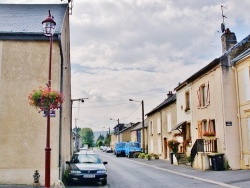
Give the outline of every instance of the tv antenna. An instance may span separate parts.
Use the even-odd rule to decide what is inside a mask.
[[[225,31],[225,24],[224,19],[227,18],[224,14],[223,9],[224,7],[226,10],[226,6],[225,8],[222,4],[221,6],[222,16],[223,22],[221,24],[221,30],[223,34]]]

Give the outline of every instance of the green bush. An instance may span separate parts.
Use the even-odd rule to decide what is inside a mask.
[[[152,157],[152,155],[150,154],[146,154],[145,156],[145,160],[146,159],[150,160]]]
[[[140,154],[140,152],[135,152],[133,155],[134,158],[138,158]]]
[[[138,157],[139,158],[144,159],[145,157],[145,153],[140,153]]]

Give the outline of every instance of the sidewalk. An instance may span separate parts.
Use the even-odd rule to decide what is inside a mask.
[[[204,181],[216,184],[222,186],[220,187],[243,188],[249,188],[250,186],[250,170],[236,170],[218,171],[206,170],[206,171],[194,169],[190,166],[182,165],[176,165],[172,164],[171,165],[169,161],[159,159],[155,160],[149,160],[134,158],[129,159],[129,160],[133,160],[134,162],[149,166],[166,171],[170,173],[174,173],[179,175]]]

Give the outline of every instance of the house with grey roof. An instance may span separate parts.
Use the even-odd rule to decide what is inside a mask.
[[[169,160],[170,153],[169,149],[167,145],[168,140],[172,139],[173,136],[172,131],[172,127],[177,124],[176,123],[177,119],[176,118],[177,109],[176,108],[176,94],[172,93],[172,91],[170,91],[167,96],[167,99],[166,99],[152,110],[148,113],[146,114],[147,118],[147,149],[148,153],[153,153],[159,155],[161,159],[167,159]]]
[[[68,4],[0,4],[0,11],[0,73],[0,146],[1,150],[0,155],[0,184],[20,184],[31,185],[34,181],[33,176],[35,169],[39,172],[41,185],[43,185],[45,180],[45,160],[46,134],[47,118],[41,113],[33,107],[29,105],[28,94],[41,86],[46,87],[48,83],[48,79],[50,50],[50,39],[43,34],[42,26],[42,22],[48,15],[49,9],[56,23],[56,28],[53,37],[51,58],[52,56],[51,67],[52,73],[51,88],[64,94],[64,101],[60,108],[56,111],[55,117],[50,117],[50,145],[51,149],[50,180],[51,184],[63,178],[64,170],[66,166],[65,161],[70,159],[71,153],[71,134],[71,85],[70,48],[69,13],[69,8]]]
[[[232,60],[238,61],[249,48],[249,36],[237,43],[235,34],[228,29],[226,29],[221,37],[223,54],[192,75],[183,82],[178,85],[175,89],[177,96],[177,118],[179,123],[188,122],[190,126],[191,148],[185,153],[190,156],[194,168],[205,170],[209,169],[220,170],[231,168],[232,169],[240,169],[243,161],[243,150],[243,143],[247,144],[246,140],[242,143],[242,134],[239,122],[240,122],[239,112],[240,107],[238,93],[239,89],[237,85],[242,84],[236,79],[237,72],[233,66]],[[215,155],[220,162],[215,165],[213,160]],[[247,154],[245,158],[247,164],[249,164]],[[186,96],[187,91],[189,97]],[[249,151],[249,148],[244,151]]]

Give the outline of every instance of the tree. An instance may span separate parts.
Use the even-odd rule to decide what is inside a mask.
[[[102,140],[103,142],[104,138],[104,137],[101,133],[97,139],[97,141]]]
[[[111,137],[109,133],[107,133],[107,134],[104,141],[105,145],[110,145],[111,139]]]
[[[99,147],[103,145],[103,141],[102,140],[98,140],[96,145]]]
[[[88,144],[89,147],[93,147],[94,143],[94,134],[92,129],[90,128],[82,128],[80,132],[80,134],[82,138],[82,143],[84,144]]]

